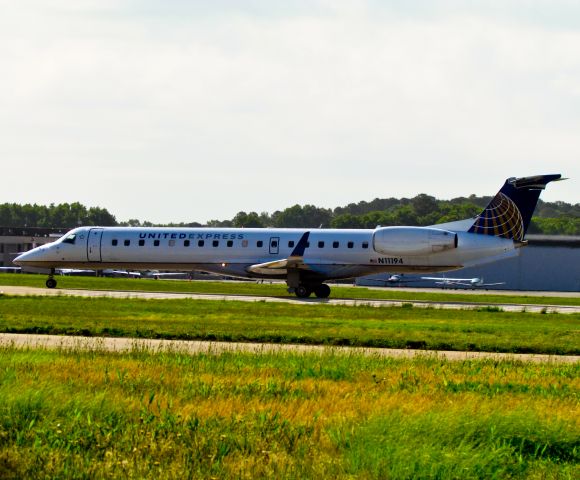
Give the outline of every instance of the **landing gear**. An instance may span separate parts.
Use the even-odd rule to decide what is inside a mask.
[[[307,279],[303,277],[298,269],[289,269],[287,278],[288,292],[293,293],[299,298],[308,298],[313,293],[319,298],[328,298],[330,294],[330,287],[316,279]]]
[[[53,269],[51,269],[51,271],[47,280],[46,281],[46,287],[50,289],[52,289],[56,287],[57,285],[57,281],[53,278],[54,276],[55,270]]]
[[[319,284],[314,290],[316,297],[321,298],[328,298],[330,294],[331,290],[329,286],[326,284]]]
[[[320,284],[314,287],[309,285],[299,284],[294,290],[295,295],[299,298],[308,298],[313,292],[317,298],[328,298],[330,294],[331,290],[329,286],[325,284]]]
[[[295,288],[295,293],[298,298],[308,298],[312,292],[309,288],[302,284]]]

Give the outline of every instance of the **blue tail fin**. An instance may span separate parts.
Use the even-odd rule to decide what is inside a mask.
[[[517,178],[509,178],[481,214],[477,216],[474,223],[468,231],[472,233],[484,234],[512,239],[516,241],[523,241],[526,232],[541,192],[549,182],[562,179],[560,174]]]

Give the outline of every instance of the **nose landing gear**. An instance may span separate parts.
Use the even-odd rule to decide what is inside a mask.
[[[56,287],[57,286],[57,282],[54,278],[55,269],[53,268],[50,273],[48,278],[46,281],[46,286],[47,288],[52,289]]]

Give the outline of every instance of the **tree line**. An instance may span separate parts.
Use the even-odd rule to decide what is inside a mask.
[[[49,206],[32,204],[26,204],[22,205],[14,203],[8,203],[0,204],[0,227],[30,227],[53,228],[72,228],[83,225],[116,226],[117,222],[114,216],[105,209],[97,207],[92,207],[88,208],[77,202],[76,203],[50,204]]]
[[[183,223],[172,223],[160,225],[136,219],[117,221],[115,217],[105,209],[97,207],[88,208],[78,203],[52,204],[48,206],[10,203],[0,204],[0,226],[13,227],[72,228],[83,225],[116,226],[230,227],[260,228],[265,227],[296,228],[374,228],[378,226],[408,225],[421,226],[431,225],[469,218],[479,214],[492,197],[478,197],[474,195],[467,197],[460,197],[450,200],[439,200],[424,193],[412,198],[397,198],[375,199],[369,202],[363,201],[332,209],[321,208],[313,205],[294,205],[281,211],[256,213],[240,211],[230,220],[212,220],[203,225],[197,222]],[[571,204],[563,202],[544,202],[540,199],[528,233],[559,235],[580,235],[580,204]]]

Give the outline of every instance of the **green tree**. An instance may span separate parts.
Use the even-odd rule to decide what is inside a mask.
[[[316,228],[322,225],[328,227],[332,218],[332,214],[330,210],[316,207],[312,205],[306,205],[302,206],[298,205],[294,205],[293,207],[288,208],[281,212],[275,212],[274,222],[276,227],[297,228],[303,227],[308,228]]]
[[[262,219],[256,212],[252,212],[248,213],[242,211],[238,212],[232,221],[234,227],[259,228],[263,228],[264,224],[262,223]]]
[[[339,228],[343,229],[354,228],[363,228],[361,216],[347,213],[340,215],[336,216],[331,220],[330,224],[331,228]]]

